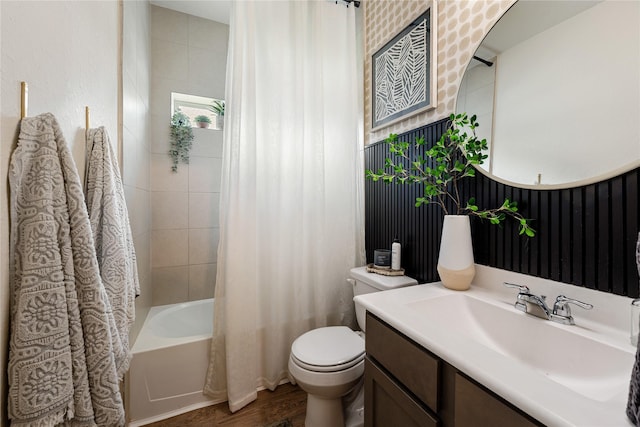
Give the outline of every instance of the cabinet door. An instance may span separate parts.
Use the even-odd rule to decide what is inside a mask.
[[[367,357],[365,361],[365,427],[434,427],[439,426],[438,420],[419,404],[413,400],[411,396],[397,386],[391,378],[381,370]]]
[[[455,423],[455,427],[528,427],[541,426],[539,424],[501,400],[489,391],[482,388],[458,373],[455,376],[455,407],[454,411]]]
[[[440,360],[422,347],[401,334],[379,319],[368,312],[366,321],[367,335],[365,342],[367,354],[389,373],[430,409],[435,413],[439,411],[438,390],[440,366]]]

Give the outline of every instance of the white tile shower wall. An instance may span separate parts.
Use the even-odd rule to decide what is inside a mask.
[[[189,164],[179,164],[177,173],[171,172],[171,160],[167,154],[170,146],[169,125],[172,112],[170,102],[171,92],[177,92],[224,99],[228,32],[227,25],[151,5],[151,37],[152,51],[150,120],[151,126],[150,186],[151,192],[151,264],[153,288],[153,305],[159,305],[213,297],[215,283],[217,250],[219,235],[219,196],[221,175],[222,131],[207,129],[193,129],[195,138],[192,147]]]
[[[152,302],[152,293],[150,263],[151,238],[150,165],[150,104],[149,100],[150,86],[151,45],[150,40],[150,7],[148,2],[126,1],[123,3],[123,50],[122,54],[123,104],[123,114],[122,165],[125,193],[136,254],[141,291],[141,295],[136,300],[136,320],[131,333],[131,341],[135,341]]]

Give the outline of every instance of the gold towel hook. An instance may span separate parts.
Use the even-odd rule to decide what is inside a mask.
[[[89,170],[91,152],[93,148],[92,143],[90,140],[90,111],[88,106],[85,106],[85,164],[84,185],[86,189]]]
[[[25,118],[27,116],[28,106],[28,86],[26,82],[22,81],[21,84],[21,104],[20,115],[21,119]]]

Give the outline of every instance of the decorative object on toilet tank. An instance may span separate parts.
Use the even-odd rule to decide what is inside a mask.
[[[401,268],[401,245],[397,235],[396,235],[392,244],[392,253],[391,266],[392,270],[400,270]]]
[[[190,122],[189,117],[178,109],[172,116],[170,131],[171,149],[169,150],[169,154],[173,160],[172,171],[177,172],[178,163],[181,161],[187,165],[189,162],[189,154],[194,137]]]
[[[376,249],[374,252],[374,266],[378,268],[388,269],[391,268],[391,264],[392,256],[391,251],[387,249]]]
[[[416,199],[416,208],[426,204],[434,203],[441,207],[445,215],[438,270],[445,286],[460,290],[468,289],[474,273],[466,268],[458,268],[463,264],[473,266],[469,220],[469,214],[490,221],[491,224],[500,224],[508,217],[518,222],[519,234],[534,238],[535,230],[530,226],[530,221],[518,212],[517,202],[507,198],[499,207],[490,209],[479,209],[473,196],[463,205],[458,187],[460,181],[467,177],[474,177],[476,172],[475,165],[481,165],[488,155],[482,153],[487,149],[486,140],[478,140],[475,130],[479,125],[474,114],[471,118],[465,113],[450,115],[450,124],[446,132],[429,149],[423,137],[417,139],[414,144],[398,141],[397,134],[391,134],[385,141],[393,158],[385,158],[385,168],[377,171],[367,170],[366,177],[375,181],[381,180],[386,183],[407,184],[422,184],[424,193]],[[450,243],[444,240],[454,235],[458,239],[461,231],[468,234],[468,248],[463,251],[457,243]],[[461,223],[462,230],[450,231],[451,223]],[[459,220],[446,220],[450,214],[467,218]],[[459,259],[454,261],[447,257],[449,252]],[[447,276],[456,276],[456,283],[451,283]],[[470,261],[466,258],[470,252]],[[461,258],[467,259],[464,263]]]

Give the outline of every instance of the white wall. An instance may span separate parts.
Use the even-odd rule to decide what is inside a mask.
[[[152,303],[152,292],[150,268],[150,221],[151,215],[149,186],[150,136],[151,130],[149,104],[151,59],[150,36],[150,6],[148,2],[126,0],[123,5],[123,57],[122,61],[123,87],[123,143],[122,157],[123,181],[137,260],[141,294],[136,300],[136,321],[131,332],[131,344],[135,340]]]
[[[640,159],[640,36],[638,21],[640,14],[640,3],[613,1],[601,3],[574,17],[504,52],[498,58],[496,79],[496,95],[492,166],[494,175],[510,181],[527,184],[535,184],[539,173],[542,177],[541,184],[573,182],[597,176]]]
[[[4,1],[0,1],[1,49],[0,112],[1,116],[0,153],[0,177],[4,178],[0,190],[0,367],[0,395],[2,399],[2,425],[6,425],[6,376],[9,294],[8,261],[8,198],[6,180],[10,154],[16,141],[20,102],[20,80],[29,83],[29,116],[50,111],[57,117],[64,135],[72,151],[79,170],[84,170],[84,108],[87,104],[92,110],[92,126],[105,125],[114,143],[118,141],[118,100],[119,22],[118,3],[114,1],[95,1],[87,2],[65,1],[56,2],[42,1]]]
[[[151,115],[152,131],[150,179],[152,220],[151,247],[153,305],[159,305],[213,297],[217,263],[217,250],[219,235],[219,200],[222,148],[222,131],[210,129],[193,129],[195,136],[188,165],[180,163],[176,173],[171,171],[169,128],[171,116],[171,92],[224,99],[228,35],[228,25],[152,5],[152,66]]]

